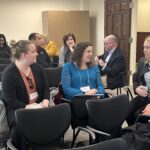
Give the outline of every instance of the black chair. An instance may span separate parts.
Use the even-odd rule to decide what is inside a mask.
[[[67,149],[63,149],[66,150],[127,150],[128,148],[127,149],[127,144],[125,140],[121,138],[118,138],[110,140],[95,144],[87,146],[75,148]],[[12,144],[12,143],[10,138],[7,143],[11,149],[12,150],[17,150]]]
[[[126,83],[126,73],[125,72],[121,72],[120,74],[119,72],[119,76],[118,74],[119,78],[119,79],[118,78],[117,76],[116,80],[117,78],[119,81],[120,79],[120,85],[115,88],[112,89],[112,88],[106,86],[105,89],[108,90],[108,89],[111,90],[116,90],[117,94],[118,95],[123,94],[122,91],[122,87],[126,92],[127,96],[132,99],[133,99],[133,96],[131,91],[129,87]]]
[[[73,132],[73,138],[72,142],[71,147],[73,147],[76,139],[78,135],[82,128],[84,131],[84,129],[88,124],[88,115],[87,111],[86,104],[87,99],[76,98],[76,99],[69,100],[64,98],[62,98],[62,102],[64,103],[68,103],[70,105],[71,111],[71,125]],[[92,136],[90,133],[89,134]],[[77,132],[76,130],[77,128]]]
[[[11,58],[11,54],[7,53],[9,52],[3,51],[1,52],[0,53],[0,58],[10,59]]]
[[[55,68],[44,68],[45,73],[47,78],[49,87],[58,87],[61,81],[61,77],[62,67],[57,67]]]
[[[0,83],[2,79],[2,72],[0,72]]]
[[[89,118],[89,125],[87,128],[94,132],[96,136],[96,142],[102,141],[108,139],[115,138],[113,137],[118,137],[120,134],[121,127],[123,123],[126,119],[128,115],[129,111],[129,99],[127,95],[119,95],[117,96],[116,96],[102,100],[88,100],[87,102],[87,106]]]
[[[0,64],[0,72],[3,72],[4,70],[8,65],[9,64]]]
[[[128,148],[127,149],[127,144],[125,140],[121,138],[118,138],[110,140],[95,144],[88,146],[81,147],[77,148],[69,149],[70,150],[127,150]]]
[[[88,118],[88,113],[86,105],[86,101],[89,99],[97,99],[97,100],[101,98],[98,96],[92,95],[94,96],[88,95],[90,96],[86,95],[83,95],[75,97],[72,99],[70,100],[63,97],[65,97],[62,87],[62,85],[60,85],[59,88],[61,95],[61,99],[63,103],[69,103],[71,110],[71,126],[73,130],[73,138],[72,142],[71,147],[73,147],[77,137],[79,134],[81,130],[86,132],[88,133],[90,138],[89,143],[90,145],[92,142],[94,137],[93,136],[93,135],[90,130],[89,131],[86,127],[88,124],[89,116]],[[108,94],[107,96],[109,96]]]
[[[117,87],[117,95],[122,94],[122,89],[123,87],[126,92],[128,97],[132,99],[133,99],[133,96],[131,91],[128,85],[126,85],[126,73],[125,72],[121,72],[119,75],[122,81],[124,81],[122,85],[123,86]]]
[[[25,138],[29,144],[29,147],[33,150],[43,150],[56,149],[60,147],[58,146],[63,146],[60,144],[63,136],[68,129],[70,125],[71,115],[70,108],[68,104],[61,104],[59,105],[46,108],[36,109],[22,109],[16,110],[15,114],[16,116],[16,122],[18,130]],[[8,147],[11,148],[9,145],[10,141],[9,139],[8,143]]]
[[[59,56],[53,56],[52,60],[53,58],[53,67],[58,67],[59,61]]]
[[[11,60],[9,59],[4,58],[0,58],[0,64],[7,64],[11,63]]]
[[[56,100],[55,98],[54,100],[55,97],[58,93],[59,92],[58,87],[61,81],[61,77],[62,67],[58,67],[54,68],[44,68],[45,73],[48,81],[48,84],[50,92],[50,99],[54,101],[56,103],[54,104],[59,104],[61,100],[60,99],[60,98]]]

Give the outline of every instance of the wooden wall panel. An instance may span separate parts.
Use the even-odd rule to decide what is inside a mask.
[[[43,32],[48,35],[48,37],[52,40],[56,41],[57,44],[59,48],[61,47],[63,43],[62,39],[64,34],[71,33],[69,32],[74,33],[75,36],[77,40],[77,42],[84,41],[90,41],[90,34],[89,15],[89,11],[44,11],[43,13],[42,11],[43,25]]]

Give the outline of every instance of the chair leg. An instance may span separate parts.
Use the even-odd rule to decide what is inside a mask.
[[[89,135],[89,145],[95,144],[93,142],[93,141],[92,137]]]
[[[119,88],[120,90],[120,95],[122,93],[121,88]]]
[[[119,88],[117,88],[117,95],[119,95]]]
[[[75,137],[75,129],[73,129],[73,138],[72,139],[76,138]]]
[[[133,96],[129,88],[127,88],[127,92],[128,98],[130,96],[132,100],[133,98]]]
[[[121,88],[117,88],[117,95],[121,94],[122,93]]]
[[[80,131],[79,127],[78,129],[74,136],[71,146],[72,149],[73,147],[75,142],[78,135]]]

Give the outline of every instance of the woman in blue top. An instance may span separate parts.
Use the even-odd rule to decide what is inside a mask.
[[[64,64],[62,72],[62,87],[66,98],[70,98],[71,99],[76,96],[79,95],[85,94],[86,95],[105,94],[103,85],[101,81],[101,78],[98,66],[93,64],[93,47],[91,43],[87,42],[80,42],[82,43],[78,43],[74,51],[72,59],[72,62],[71,62]]]

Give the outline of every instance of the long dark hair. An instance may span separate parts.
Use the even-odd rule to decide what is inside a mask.
[[[5,35],[4,34],[0,34],[0,38],[3,38],[4,40],[4,45],[2,46],[8,46]]]
[[[66,42],[70,36],[71,37],[72,37],[75,43],[76,43],[76,39],[73,33],[67,33],[69,34],[65,34],[63,37],[63,42],[66,47],[68,47],[66,43]]]
[[[82,60],[83,55],[85,50],[88,46],[92,46],[93,45],[89,42],[81,42],[77,44],[74,50],[72,58],[72,61],[76,63],[76,65],[80,68]],[[87,66],[93,66],[94,65],[93,60],[91,62],[87,63]]]

